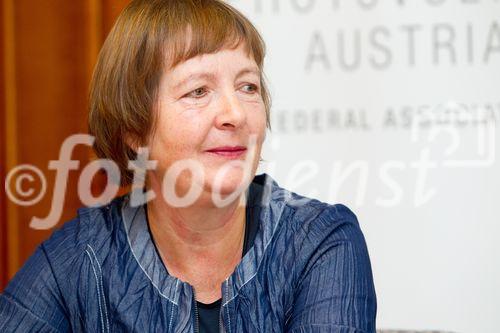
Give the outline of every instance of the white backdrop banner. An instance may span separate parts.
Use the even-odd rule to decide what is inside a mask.
[[[246,14],[263,34],[269,50],[265,68],[273,97],[272,132],[268,135],[260,171],[269,173],[283,186],[302,194],[332,203],[343,202],[356,213],[368,243],[378,298],[377,327],[388,329],[425,329],[465,332],[497,333],[500,322],[500,177],[498,125],[500,118],[500,0],[234,0],[229,2]]]

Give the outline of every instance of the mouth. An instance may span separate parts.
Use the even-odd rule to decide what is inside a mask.
[[[222,147],[217,147],[212,149],[206,150],[206,152],[215,156],[223,157],[228,158],[237,158],[244,155],[246,153],[247,149],[246,147],[242,146],[226,146]]]

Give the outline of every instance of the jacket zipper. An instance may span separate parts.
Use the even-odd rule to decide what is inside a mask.
[[[199,319],[198,308],[197,304],[195,291],[193,287],[193,300],[194,304],[195,318],[194,329],[195,333],[199,333]],[[221,303],[219,317],[219,331],[220,333],[224,333],[223,327],[222,316],[223,307],[222,303],[223,299],[222,298]]]
[[[219,332],[221,333],[225,333],[225,331],[223,325],[223,320],[224,302],[225,302],[227,297],[224,297],[225,293],[225,287],[226,287],[227,289],[227,285],[226,285],[228,280],[228,277],[222,284],[221,304],[220,308],[219,321]]]
[[[193,300],[194,304],[195,318],[194,329],[195,333],[199,333],[199,321],[198,310],[196,298],[195,293],[194,287],[193,289]]]

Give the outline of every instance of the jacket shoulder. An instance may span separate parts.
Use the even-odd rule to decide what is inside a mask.
[[[349,223],[359,227],[357,216],[349,207],[341,203],[332,204],[308,197],[299,194],[281,187],[272,179],[267,181],[270,183],[271,201],[271,205],[282,209],[290,212],[290,217],[288,223],[290,228],[299,228],[306,230],[316,227],[325,228],[325,232],[327,228],[334,228],[343,223]]]
[[[312,246],[316,245],[319,246],[325,239],[330,238],[344,239],[344,240],[356,242],[360,241],[359,236],[362,235],[357,216],[350,208],[341,203],[331,204],[318,201],[298,206],[293,206],[293,229],[296,230],[295,235],[304,245],[309,242]]]
[[[259,193],[258,197],[260,201],[272,213],[268,216],[279,220],[288,241],[292,241],[297,244],[313,239],[317,245],[321,239],[343,231],[341,229],[351,229],[356,232],[361,233],[357,217],[353,211],[348,207],[341,203],[332,204],[304,196],[282,187],[269,175],[265,174],[255,177],[254,184],[259,190],[254,192]],[[353,241],[357,241],[359,237],[354,237]]]
[[[40,245],[46,253],[49,260],[54,267],[66,267],[75,263],[85,252],[90,247],[101,247],[105,242],[111,238],[113,231],[116,227],[115,218],[120,212],[123,197],[114,198],[110,203],[97,207],[82,207],[78,209],[75,217],[63,224],[54,231],[49,238]]]

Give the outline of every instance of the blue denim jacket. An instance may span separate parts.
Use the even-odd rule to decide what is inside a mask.
[[[144,214],[143,206],[133,208],[129,203],[129,196],[125,195],[114,200],[106,206],[79,209],[77,218],[66,223],[41,244],[11,281],[0,296],[0,332],[196,332],[194,295],[192,285],[168,274],[152,241]],[[259,206],[260,225],[253,246],[222,285],[220,332],[299,332],[373,333],[375,329],[377,303],[368,251],[356,217],[346,206],[340,204],[332,205],[305,198],[282,188],[269,176],[264,174],[256,177],[250,187],[250,193],[260,192],[259,200],[248,201],[250,205]]]

